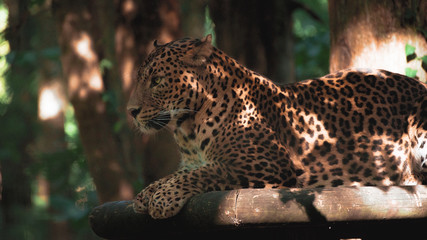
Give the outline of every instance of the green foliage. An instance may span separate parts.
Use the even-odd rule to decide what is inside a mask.
[[[405,52],[406,56],[409,56],[415,54],[415,47],[409,44],[406,44],[405,47]]]
[[[46,59],[57,61],[60,57],[60,51],[59,47],[48,47],[50,48],[45,48],[41,50],[40,56],[41,58]]]
[[[416,77],[417,71],[418,70],[414,69],[408,67],[406,68],[405,69],[405,75],[409,77],[413,77],[412,78]]]
[[[65,139],[67,143],[67,147],[70,149],[76,149],[78,148],[80,143],[79,139],[79,135],[78,128],[76,120],[74,116],[74,109],[70,104],[65,110],[65,118],[64,127]]]
[[[35,177],[43,175],[50,184],[51,193],[49,197],[48,205],[50,209],[49,217],[57,221],[85,221],[90,209],[97,204],[95,189],[88,171],[85,159],[82,153],[81,145],[79,142],[68,145],[74,147],[52,153],[46,154],[39,154],[36,156],[37,162],[30,167],[30,175]],[[32,197],[37,198],[36,195]]]
[[[8,66],[6,55],[9,53],[10,49],[8,41],[4,38],[4,34],[0,34],[0,117],[4,115],[7,109],[7,106],[11,103],[11,98],[10,91],[6,82],[5,76]],[[6,9],[4,5],[0,5],[0,32],[2,32],[6,29],[7,25],[8,10]]]
[[[42,37],[39,31],[40,23],[34,18],[44,1],[31,1],[29,8],[30,14],[20,29],[29,38],[22,41],[19,46],[9,49],[9,43],[5,38],[6,34],[0,34],[0,161],[4,188],[13,186],[16,190],[15,194],[29,195],[28,202],[21,199],[13,199],[9,192],[3,191],[3,198],[9,198],[9,203],[0,201],[0,239],[49,239],[49,227],[52,222],[67,222],[74,239],[84,239],[93,238],[93,234],[89,227],[88,220],[88,213],[98,203],[95,188],[90,175],[79,138],[78,130],[73,111],[71,107],[66,108],[64,130],[66,147],[48,154],[37,151],[36,142],[37,137],[43,134],[37,116],[37,102],[42,62],[60,63],[60,50],[58,46],[40,47]],[[40,176],[48,180],[50,191],[47,201],[38,195],[38,185]],[[7,18],[7,9],[0,1],[0,31],[5,31],[6,27],[1,25]],[[104,62],[103,68],[109,68],[108,62]],[[60,71],[50,73],[60,77]]]
[[[215,25],[210,15],[209,7],[210,6],[206,5],[205,10],[205,15],[204,30],[204,34],[205,36],[209,34],[213,35],[212,36],[212,45],[216,46],[216,36],[214,28],[215,30]]]
[[[427,55],[424,56],[420,58],[422,62],[421,65],[422,63],[422,67],[426,72],[427,70]]]
[[[112,68],[113,66],[113,65],[112,61],[111,61],[107,59],[103,59],[100,61],[100,65],[101,73],[104,74],[105,70],[108,70]]]
[[[405,46],[405,53],[407,62],[410,62],[414,60],[416,61],[420,61],[421,62],[421,66],[427,73],[427,55],[425,55],[421,57],[417,57],[416,50],[417,49],[413,46],[407,43]],[[407,67],[406,69],[405,67],[405,75],[409,77],[415,78],[417,74],[417,69],[415,69]]]
[[[293,32],[295,37],[294,54],[295,60],[296,80],[302,80],[325,75],[329,70],[329,47],[330,43],[328,19],[327,2],[326,0],[318,0],[314,1],[304,0],[299,0],[298,2],[304,5],[307,9],[296,9],[293,16]],[[314,19],[312,15],[309,14],[309,10],[316,15],[319,19]]]

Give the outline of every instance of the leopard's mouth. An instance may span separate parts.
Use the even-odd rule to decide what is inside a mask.
[[[146,126],[146,128],[159,130],[166,126],[171,120],[171,116],[169,112],[164,112],[162,113],[161,113],[155,117],[147,121]]]

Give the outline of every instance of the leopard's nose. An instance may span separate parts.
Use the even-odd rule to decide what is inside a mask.
[[[141,107],[128,107],[128,109],[127,109],[129,114],[134,118],[136,118],[136,116],[140,113],[141,109]]]

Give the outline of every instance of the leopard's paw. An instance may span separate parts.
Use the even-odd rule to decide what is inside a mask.
[[[136,213],[147,213],[148,211],[149,202],[152,197],[152,196],[161,186],[165,181],[164,180],[160,180],[151,184],[144,189],[139,193],[137,195],[133,201],[133,208]]]
[[[148,211],[149,215],[156,219],[163,219],[171,217],[177,214],[181,209],[184,205],[188,199],[180,198],[180,191],[174,191],[170,189],[169,190],[165,189],[159,189],[153,196],[149,204]]]
[[[174,184],[165,184],[159,189],[154,193],[149,203],[148,210],[149,215],[155,219],[163,219],[171,217],[177,215],[191,197],[198,194],[202,192],[200,189],[194,188],[178,188],[174,187]]]
[[[133,201],[133,208],[136,213],[147,213],[148,211],[148,205],[149,199],[144,195],[143,191],[137,195]]]

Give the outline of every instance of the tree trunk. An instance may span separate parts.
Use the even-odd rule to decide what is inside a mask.
[[[295,189],[240,189],[228,191],[215,191],[202,194],[192,197],[178,215],[165,220],[155,220],[147,214],[140,214],[133,211],[131,202],[125,201],[107,203],[93,209],[89,217],[90,224],[93,230],[98,236],[109,239],[140,239],[140,235],[149,235],[154,234],[160,239],[174,239],[181,235],[188,239],[287,239],[298,240],[307,239],[416,239],[420,232],[416,229],[425,227],[427,215],[427,186],[356,187],[348,187]]]
[[[59,42],[61,47],[61,59],[64,76],[68,83],[68,94],[75,110],[75,115],[78,123],[80,135],[85,154],[87,158],[90,172],[96,186],[100,202],[128,199],[132,199],[134,194],[132,186],[126,175],[123,164],[123,160],[118,143],[112,131],[113,127],[107,112],[107,103],[102,99],[106,89],[100,69],[99,56],[96,49],[100,34],[99,27],[105,28],[110,27],[98,22],[97,12],[107,10],[98,8],[95,1],[75,1],[71,0],[63,1],[54,1],[53,9],[58,23]]]
[[[39,157],[38,161],[43,161],[43,165],[48,166],[54,165],[51,161],[59,161],[55,157],[66,151],[65,133],[64,131],[65,115],[64,115],[67,98],[65,94],[64,83],[61,74],[59,62],[46,57],[39,60],[38,85],[39,83],[38,100],[38,117],[40,128],[40,132],[37,137],[36,150]],[[55,24],[50,11],[50,5],[46,5],[46,9],[40,11],[35,15],[33,20],[36,24],[37,39],[35,47],[41,55],[50,49],[58,47],[58,43],[56,39],[51,37],[55,32]],[[54,196],[66,196],[72,194],[70,188],[64,188],[62,184],[57,184],[57,178],[52,177],[53,174],[49,171],[40,171],[36,179],[38,182],[38,196],[45,201],[49,207],[48,211],[52,213],[56,210],[53,209],[49,199]],[[73,239],[67,220],[59,220],[52,218],[49,222],[49,239]],[[69,161],[62,160],[61,169],[70,169],[71,165]],[[67,171],[59,171],[66,176]]]
[[[151,51],[154,50],[153,42],[156,40],[161,43],[166,43],[181,37],[180,22],[180,11],[178,1],[171,0],[151,1],[147,0],[141,1],[122,1],[116,2],[117,16],[117,23],[115,35],[117,63],[119,63],[121,75],[123,93],[125,97],[125,102],[127,102],[134,82],[135,72]]]
[[[355,67],[378,68],[404,74],[406,68],[417,69],[417,77],[422,81],[426,82],[426,70],[421,67],[421,61],[418,59],[407,59],[405,52],[405,45],[408,44],[415,47],[415,52],[419,58],[427,54],[427,48],[426,35],[422,34],[422,30],[426,34],[427,24],[427,2],[414,0],[407,1],[403,0],[393,1],[372,0],[358,1],[349,1],[329,0],[330,33],[331,39],[331,45],[330,68],[331,72],[346,68]]]
[[[295,78],[294,71],[292,35],[292,22],[291,13],[293,8],[288,2],[276,0],[259,1],[255,0],[243,1],[215,0],[209,3],[215,27],[217,43],[218,47],[230,55],[249,68],[267,76],[277,82],[283,83],[294,82]]]

